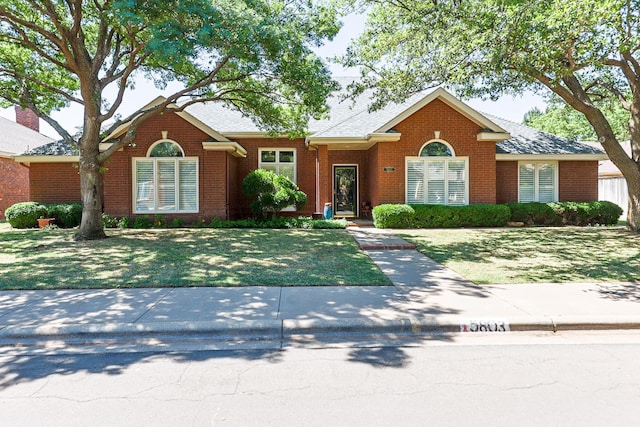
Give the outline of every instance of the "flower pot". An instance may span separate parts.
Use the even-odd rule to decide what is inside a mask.
[[[37,218],[39,228],[41,228],[45,227],[54,223],[55,219],[56,218],[39,218],[38,220]]]

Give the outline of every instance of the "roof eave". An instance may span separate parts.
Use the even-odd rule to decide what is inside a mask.
[[[20,163],[75,163],[79,162],[79,155],[19,155],[17,156],[13,156],[13,160]]]
[[[574,154],[570,153],[556,154],[514,154],[509,153],[505,154],[496,154],[496,161],[522,161],[526,160],[537,161],[559,161],[563,160],[570,161],[596,161],[607,160],[608,158],[606,154],[582,154],[578,153]]]

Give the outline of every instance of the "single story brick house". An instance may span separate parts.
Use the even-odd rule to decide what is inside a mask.
[[[52,142],[54,140],[39,133],[39,118],[31,111],[15,107],[16,122],[0,116],[0,220],[5,219],[5,210],[13,204],[30,200],[29,169],[27,165],[14,162],[13,157],[21,153]]]
[[[104,174],[104,212],[114,216],[161,215],[193,221],[212,218],[231,219],[250,215],[249,201],[241,192],[242,179],[255,168],[270,169],[290,177],[308,196],[307,205],[294,215],[309,215],[322,211],[326,202],[331,202],[336,217],[358,217],[365,213],[364,207],[388,203],[424,203],[458,205],[485,203],[492,204],[514,201],[589,201],[598,199],[598,161],[606,159],[604,151],[477,112],[443,89],[436,89],[429,93],[416,95],[401,104],[390,104],[379,111],[369,112],[367,99],[341,102],[338,96],[329,100],[331,108],[330,118],[310,122],[308,137],[296,139],[268,136],[246,117],[219,104],[195,104],[180,112],[167,112],[142,124],[137,133],[136,142],[113,155]],[[77,153],[58,141],[14,158],[19,162],[30,166],[31,199],[42,202],[80,201],[79,177],[74,165],[78,160]],[[125,123],[106,139],[123,135],[129,123]]]

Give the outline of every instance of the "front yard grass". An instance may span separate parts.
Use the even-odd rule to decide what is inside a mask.
[[[549,282],[640,281],[640,236],[619,227],[566,227],[562,228],[511,228],[489,229],[448,229],[392,230],[399,236],[416,244],[419,251],[478,284],[540,283]]]
[[[344,230],[194,229],[136,230],[108,230],[110,237],[101,241],[75,242],[70,239],[75,230],[13,230],[4,228],[0,234],[0,289],[40,289],[197,286],[232,286],[255,285],[275,286],[370,285],[390,285],[390,282]]]

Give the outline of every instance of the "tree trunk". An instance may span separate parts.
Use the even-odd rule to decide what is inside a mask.
[[[80,158],[79,168],[80,178],[80,186],[83,208],[81,224],[77,232],[74,237],[75,240],[94,240],[106,238],[102,220],[103,196],[103,177],[101,171],[101,166],[99,160],[99,127],[93,126],[87,126],[85,123],[84,132],[79,144]]]
[[[627,226],[631,231],[640,232],[640,171],[633,177],[625,176],[627,182],[629,199],[628,205],[627,222]]]

